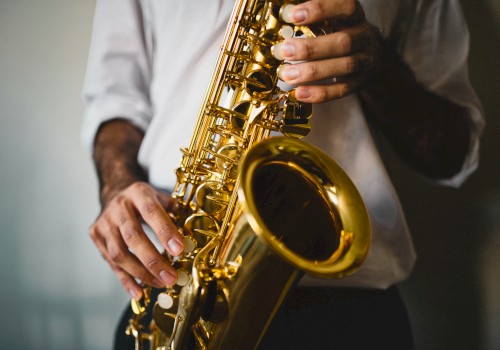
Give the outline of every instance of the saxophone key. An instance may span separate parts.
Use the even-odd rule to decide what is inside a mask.
[[[197,205],[206,213],[211,215],[215,215],[223,211],[227,206],[229,202],[231,193],[220,188],[220,183],[212,181],[208,181],[199,186],[196,193],[196,197]]]
[[[282,20],[287,23],[293,23],[293,19],[291,17],[291,10],[297,5],[289,4],[285,4],[280,8],[279,15]]]
[[[170,312],[160,306],[157,302],[153,308],[153,318],[157,327],[164,332],[167,337],[170,337],[174,326],[176,315],[176,310],[173,310]]]
[[[177,285],[182,287],[188,284],[190,280],[190,275],[184,270],[177,270],[178,276],[177,282],[176,283]]]
[[[261,99],[270,94],[274,90],[275,82],[272,76],[268,72],[261,70],[256,70],[247,75],[244,86],[248,94],[257,99]]]
[[[174,298],[171,293],[167,292],[162,292],[164,293],[160,293],[157,298],[157,302],[160,307],[165,310],[171,309],[174,304]]]
[[[286,136],[297,138],[301,138],[309,134],[311,127],[310,119],[295,119],[287,118],[282,120],[282,123],[280,127],[280,132]]]
[[[281,38],[286,39],[292,38],[294,35],[294,29],[292,26],[286,25],[284,26],[282,26],[279,31],[279,36],[280,34]]]
[[[182,251],[186,254],[188,254],[192,252],[196,249],[197,243],[195,239],[193,237],[189,236],[184,236],[183,239],[184,251]]]
[[[186,221],[184,227],[191,235],[196,241],[200,246],[205,246],[209,238],[215,237],[219,229],[219,223],[215,218],[204,213],[197,213],[190,216]]]
[[[227,144],[220,148],[216,156],[217,157],[216,161],[216,165],[218,169],[222,172],[229,168],[228,177],[234,179],[238,176],[237,169],[237,163],[241,155],[241,152],[237,144],[231,143],[233,144]]]
[[[143,289],[143,293],[142,297],[138,300],[134,299],[136,298],[131,299],[131,306],[132,310],[135,315],[142,315],[146,310],[151,301],[150,296],[151,291],[151,287],[149,287],[144,285],[142,287]]]

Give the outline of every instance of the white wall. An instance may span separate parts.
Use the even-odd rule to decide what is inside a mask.
[[[88,155],[79,142],[79,131],[83,109],[80,94],[89,40],[94,1],[74,0],[0,0],[0,231],[0,275],[2,279],[0,291],[0,349],[109,349],[115,319],[128,299],[90,242],[86,231],[98,210],[96,198],[96,184]]]

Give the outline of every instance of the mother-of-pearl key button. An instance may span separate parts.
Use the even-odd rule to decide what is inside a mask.
[[[189,275],[186,271],[180,270],[177,271],[178,274],[177,285],[182,286],[186,286],[189,281]]]
[[[280,36],[285,39],[288,39],[293,37],[294,33],[294,29],[292,26],[286,25],[282,27],[281,28],[279,31]]]
[[[293,23],[293,20],[291,16],[291,10],[296,6],[292,4],[285,4],[280,10],[280,15],[283,21],[287,22],[288,23]]]
[[[196,244],[193,238],[188,236],[184,236],[183,238],[184,250],[185,253],[190,253],[196,248]]]
[[[170,309],[173,305],[174,302],[173,297],[166,293],[160,293],[157,298],[158,304],[162,309]]]

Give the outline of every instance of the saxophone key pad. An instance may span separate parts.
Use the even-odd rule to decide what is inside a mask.
[[[281,28],[279,31],[280,36],[284,39],[289,39],[293,37],[295,32],[293,27],[288,25],[286,25],[282,27]]]
[[[178,275],[178,278],[176,284],[181,287],[186,285],[189,283],[190,279],[190,277],[188,273],[184,270],[179,270],[177,271]]]
[[[193,252],[195,249],[197,244],[196,243],[195,239],[189,236],[185,236],[183,237],[184,253],[186,253],[187,254]]]
[[[162,292],[164,293],[160,293],[157,298],[158,305],[163,309],[167,310],[171,308],[174,304],[174,298],[168,293]]]

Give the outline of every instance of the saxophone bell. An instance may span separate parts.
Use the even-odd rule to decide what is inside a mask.
[[[232,349],[251,350],[257,347],[279,307],[292,286],[296,284],[304,273],[324,278],[340,278],[355,271],[365,259],[370,242],[368,215],[359,194],[350,179],[338,165],[320,150],[308,144],[292,138],[272,137],[257,144],[248,151],[239,167],[242,180],[239,190],[239,215],[220,254],[221,266],[230,266],[238,271],[231,277],[226,276],[218,281],[218,301],[225,311],[223,321],[214,321],[209,318],[202,320],[203,328],[215,329],[210,336],[210,342],[204,345],[209,349]]]

